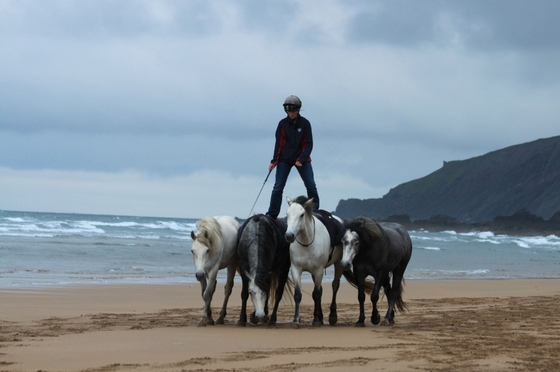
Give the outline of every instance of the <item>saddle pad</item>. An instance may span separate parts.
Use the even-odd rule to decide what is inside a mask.
[[[331,248],[336,246],[342,244],[342,239],[346,230],[346,229],[338,220],[333,217],[331,213],[324,210],[319,210],[315,215],[325,226],[327,228],[330,238],[331,244]]]

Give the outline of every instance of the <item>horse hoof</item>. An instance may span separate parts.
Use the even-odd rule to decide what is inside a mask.
[[[291,328],[298,329],[300,328],[300,323],[296,322],[294,322],[291,324]]]
[[[355,327],[365,327],[365,323],[361,322],[356,322],[355,325]]]
[[[315,327],[321,327],[323,324],[323,322],[318,320],[317,321],[313,321],[312,325]]]
[[[224,320],[223,318],[219,318],[216,322],[216,324],[224,325],[222,324],[224,324]]]
[[[380,323],[380,317],[379,315],[376,317],[372,316],[371,320],[372,324],[377,325]]]
[[[329,317],[329,323],[332,327],[333,326],[337,324],[337,317],[335,316],[333,317]]]
[[[239,327],[246,327],[246,322],[240,321],[239,321],[235,324]]]
[[[206,321],[204,320],[202,320],[197,323],[197,327],[206,327]]]
[[[383,326],[390,326],[394,325],[394,321],[392,320],[390,320],[384,319],[381,323],[380,325]]]

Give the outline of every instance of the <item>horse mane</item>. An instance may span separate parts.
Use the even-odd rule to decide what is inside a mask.
[[[306,214],[312,214],[313,212],[313,204],[308,202],[313,199],[302,195],[300,195],[293,200],[294,203],[297,203],[301,205],[305,210]]]
[[[246,220],[239,230],[238,241],[238,248],[241,261],[245,260],[241,257],[246,257],[248,245],[258,241],[257,252],[258,262],[256,266],[257,270],[255,273],[254,282],[262,291],[269,294],[269,305],[274,306],[280,272],[276,266],[280,264],[277,260],[281,249],[289,250],[288,246],[283,239],[282,230],[277,224],[265,215],[261,214],[257,214]],[[283,297],[289,301],[293,298],[291,281],[289,279],[285,286]],[[256,235],[257,239],[253,238]],[[289,262],[289,257],[286,258]],[[242,267],[245,264],[241,263]]]
[[[216,219],[212,217],[206,217],[196,222],[196,226],[198,230],[196,237],[200,242],[206,246],[212,251],[218,249],[218,238],[222,238],[222,230],[220,225]]]
[[[271,276],[270,267],[271,264],[274,260],[274,256],[276,252],[276,231],[268,217],[262,216],[258,220],[258,228],[257,232],[259,237],[258,242],[259,260],[260,264],[257,267],[257,271],[255,277],[255,284],[265,292],[269,292],[270,288],[267,279]]]
[[[349,221],[345,220],[343,224],[346,228],[357,233],[359,237],[362,244],[366,246],[371,246],[375,241],[379,240],[383,240],[383,233],[379,224],[374,220],[364,217],[357,217]]]

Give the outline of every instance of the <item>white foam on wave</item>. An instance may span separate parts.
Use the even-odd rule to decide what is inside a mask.
[[[37,233],[33,234],[27,233],[4,232],[0,232],[0,236],[13,237],[31,237],[36,238],[34,237],[43,238],[52,238],[56,236],[56,235],[44,233]]]
[[[529,249],[533,248],[555,250],[560,250],[560,240],[556,235],[545,236],[525,237],[516,237],[511,241],[519,246],[519,247]]]
[[[478,231],[477,236],[482,239],[487,239],[494,238],[495,236],[495,234],[493,232],[489,231],[485,231],[483,232],[479,232]]]
[[[26,221],[22,218],[18,217],[5,217],[4,219],[11,222],[24,222]]]
[[[435,251],[441,251],[442,249],[438,247],[434,247],[428,246],[425,247],[421,246],[417,246],[413,248],[417,249],[421,249]]]
[[[458,270],[437,270],[422,269],[418,270],[414,270],[408,274],[411,279],[431,279],[448,278],[446,279],[477,278],[484,277],[491,272],[489,269]]]

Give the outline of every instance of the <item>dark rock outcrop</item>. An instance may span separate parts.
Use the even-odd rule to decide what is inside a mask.
[[[491,221],[497,226],[504,226],[505,220],[493,220],[499,216],[511,216],[523,210],[544,221],[533,221],[538,224],[548,220],[560,221],[560,140],[559,136],[509,147],[467,160],[445,162],[442,168],[422,178],[402,184],[392,189],[383,198],[362,200],[356,199],[341,200],[334,213],[343,218],[351,218],[359,215],[382,220],[390,216],[407,215],[411,221],[430,221],[435,224],[434,218],[445,225],[462,224],[479,224]]]

